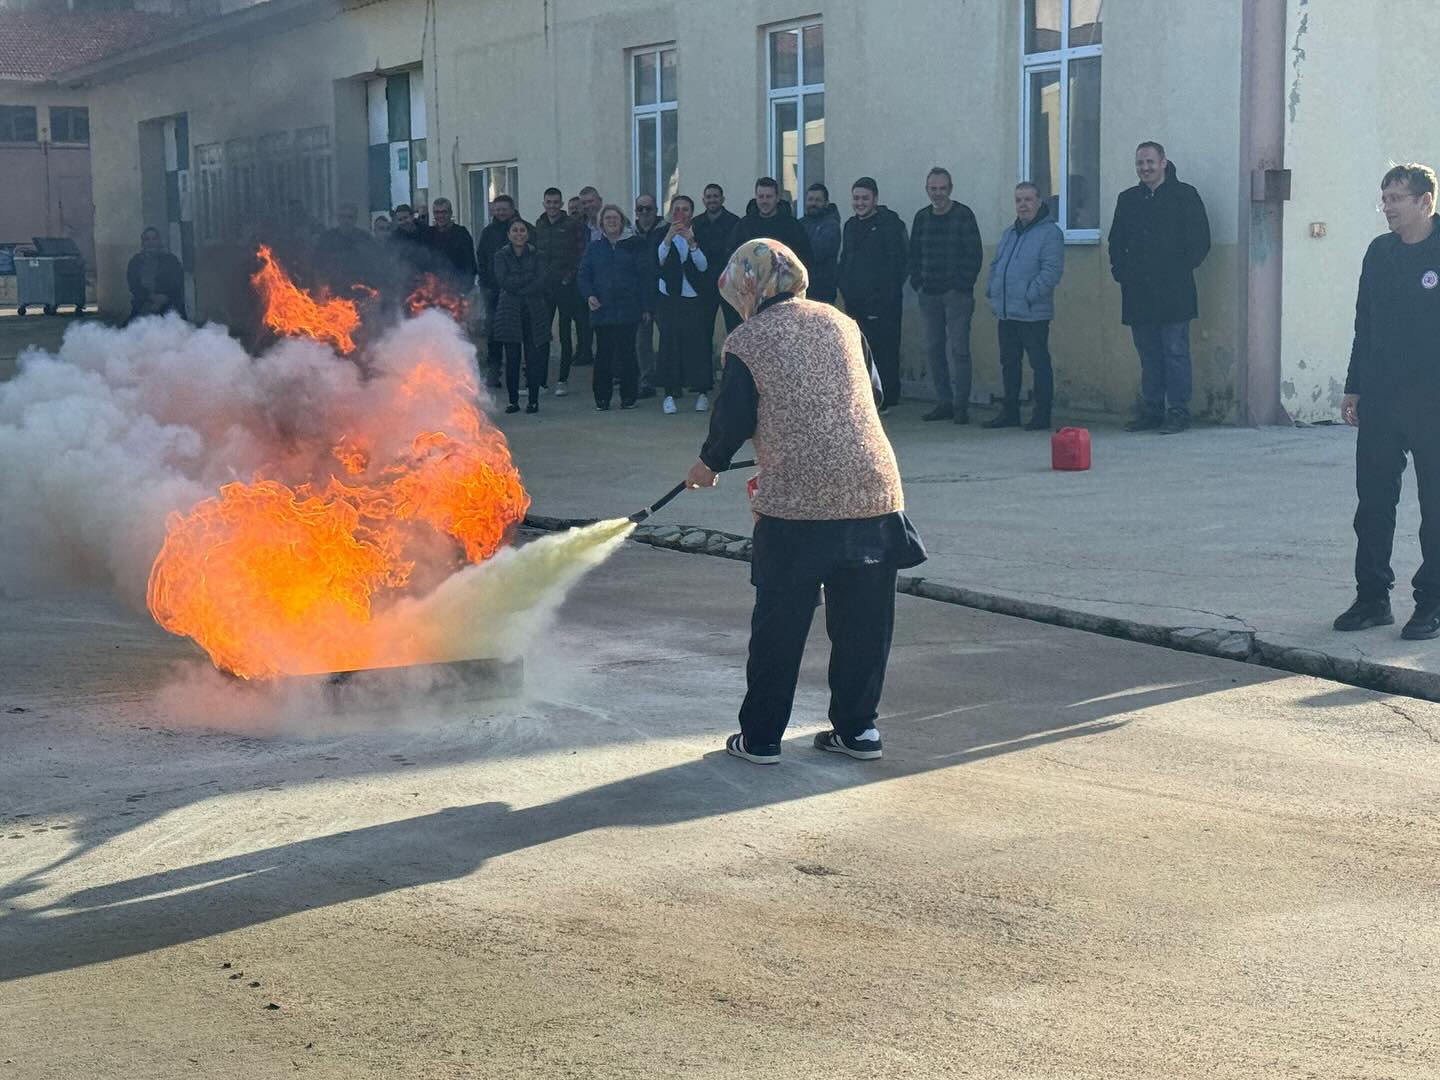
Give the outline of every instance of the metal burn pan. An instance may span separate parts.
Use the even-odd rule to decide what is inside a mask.
[[[428,706],[492,700],[519,695],[524,688],[524,667],[522,659],[481,658],[428,664],[354,670],[317,675],[287,677],[280,682],[283,686],[303,687],[309,684],[318,687],[328,705],[337,711],[387,709],[419,704]]]

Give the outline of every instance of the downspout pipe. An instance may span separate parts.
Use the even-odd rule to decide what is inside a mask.
[[[1281,400],[1284,204],[1290,197],[1290,172],[1285,167],[1285,80],[1287,3],[1276,0],[1243,0],[1240,174],[1239,178],[1240,246],[1244,270],[1239,287],[1241,361],[1237,376],[1241,423],[1253,426],[1285,425],[1292,422]]]

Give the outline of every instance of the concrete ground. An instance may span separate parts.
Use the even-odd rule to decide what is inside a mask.
[[[1440,642],[1402,642],[1398,630],[1411,611],[1408,581],[1419,565],[1417,503],[1408,484],[1400,508],[1395,554],[1397,626],[1355,634],[1336,633],[1329,623],[1353,598],[1353,430],[1342,427],[1245,429],[1202,426],[1178,437],[1126,433],[1113,423],[1092,425],[1094,468],[1081,474],[1053,472],[1045,434],[920,422],[928,404],[908,399],[884,420],[901,465],[909,510],[932,555],[916,572],[929,582],[984,594],[1003,610],[1066,612],[1162,628],[1215,630],[1313,669],[1347,678],[1362,665],[1390,676],[1387,687],[1440,698]],[[501,417],[534,498],[536,514],[564,517],[604,517],[638,510],[683,478],[704,440],[707,418],[689,411],[667,418],[652,401],[636,412],[595,413],[584,389],[566,399],[545,398],[539,416]],[[742,482],[733,479],[718,492],[685,495],[655,519],[749,535],[751,522]],[[588,386],[589,369],[577,369],[575,386]]]
[[[817,627],[782,764],[762,769],[717,753],[741,694],[750,593],[744,564],[629,545],[582,584],[529,660],[530,698],[276,728],[264,697],[216,693],[186,644],[97,601],[0,604],[0,1080],[264,1078],[1023,1077],[1032,1080],[1296,1077],[1415,1080],[1440,1075],[1436,960],[1440,948],[1440,706],[903,596],[884,713],[885,760],[867,764],[812,751],[807,736],[824,726],[824,635]],[[543,504],[624,511],[686,463],[641,454],[682,441],[648,416],[569,420],[550,407],[516,441]],[[915,430],[929,460],[965,460],[943,474],[984,475],[977,436]],[[582,463],[561,476],[534,461],[535,436],[548,429],[591,434]],[[1161,463],[1202,455],[1224,432],[1151,448]],[[930,528],[939,559],[982,547],[981,537]],[[734,513],[733,497],[686,497],[684,515]],[[1030,441],[999,437],[1030,485]],[[1124,455],[1104,439],[1092,488]],[[1002,485],[955,480],[946,485],[966,496]],[[911,491],[926,473],[910,453]],[[1119,566],[1115,551],[1082,555]]]

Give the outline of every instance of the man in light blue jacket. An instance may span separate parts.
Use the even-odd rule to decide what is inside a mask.
[[[1004,403],[1000,414],[981,426],[992,429],[1021,426],[1020,399],[1023,354],[1029,356],[1034,378],[1034,409],[1025,429],[1034,431],[1050,429],[1054,382],[1048,343],[1050,322],[1054,314],[1054,291],[1062,277],[1064,265],[1064,237],[1061,228],[1051,219],[1049,205],[1041,200],[1038,187],[1027,180],[1015,188],[1016,220],[1002,235],[989,271],[986,296],[998,322],[999,345],[1004,387]]]

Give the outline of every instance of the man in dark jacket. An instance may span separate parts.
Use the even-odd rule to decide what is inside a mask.
[[[544,213],[537,218],[532,234],[532,242],[540,255],[545,271],[545,296],[547,308],[547,326],[560,312],[560,362],[555,395],[564,397],[568,392],[568,380],[574,357],[570,328],[572,322],[583,326],[581,312],[584,305],[576,285],[578,266],[588,240],[588,231],[583,224],[568,216],[563,209],[563,194],[558,188],[550,187],[543,194]]]
[[[841,247],[842,233],[839,211],[829,199],[828,189],[821,183],[813,183],[807,190],[805,200],[805,215],[802,222],[811,246],[813,263],[809,268],[810,282],[807,296],[811,299],[834,304],[837,292],[838,259]]]
[[[657,201],[652,194],[640,194],[634,203],[635,217],[632,228],[632,235],[648,256],[645,290],[648,310],[653,310],[657,302],[660,262],[658,251],[659,245],[669,228],[669,222],[659,216]],[[640,376],[639,398],[652,398],[656,396],[657,350],[655,338],[657,327],[655,321],[643,317],[637,329],[636,353]]]
[[[421,226],[415,217],[411,205],[399,203],[392,212],[393,227],[386,242],[388,251],[397,266],[395,286],[402,298],[413,290],[422,275],[433,270],[433,254],[427,243],[427,228]]]
[[[466,227],[454,221],[452,202],[448,198],[440,197],[432,202],[432,224],[426,235],[426,243],[433,253],[435,271],[454,295],[461,299],[465,298],[474,286],[477,271],[475,241]]]
[[[320,282],[336,294],[345,294],[357,283],[382,292],[386,283],[379,246],[370,232],[358,226],[359,212],[357,204],[348,201],[337,208],[337,226],[321,234],[316,244],[315,265]]]
[[[975,216],[969,207],[952,199],[953,180],[948,170],[938,166],[931,169],[925,181],[929,205],[918,211],[913,220],[909,245],[909,277],[917,295],[926,333],[929,372],[938,404],[921,418],[926,421],[952,420],[957,424],[969,423],[968,408],[972,385],[971,327],[974,309],[974,286],[983,262],[983,247]]]
[[[878,185],[872,177],[862,177],[851,187],[854,216],[845,223],[838,275],[839,290],[843,293],[847,313],[858,322],[872,351],[881,382],[882,412],[900,402],[899,352],[908,245],[904,223],[893,211],[878,203]]]
[[[502,193],[496,196],[490,204],[490,220],[482,230],[476,244],[476,259],[479,282],[485,293],[489,323],[493,328],[499,291],[493,268],[495,254],[509,243],[508,234],[510,223],[517,217],[514,201],[510,195]],[[492,336],[488,344],[488,361],[487,382],[492,389],[499,387],[505,363],[504,344],[497,341]]]
[[[717,183],[706,184],[703,194],[704,212],[695,218],[691,224],[697,243],[705,254],[711,269],[706,275],[701,294],[705,313],[702,317],[703,323],[713,331],[717,311],[723,312],[726,334],[740,324],[740,317],[720,296],[718,288],[719,274],[728,262],[733,249],[730,245],[733,232],[740,219],[726,208],[723,188]]]
[[[738,221],[731,235],[729,247],[732,252],[743,243],[762,238],[779,240],[793,251],[809,271],[814,260],[807,232],[793,216],[789,203],[779,199],[779,183],[771,177],[762,177],[756,181],[753,200],[747,208],[745,216]]]
[[[172,311],[186,318],[184,270],[179,258],[166,250],[159,229],[149,225],[141,233],[141,251],[130,259],[127,268],[127,282],[132,298],[131,319],[152,315],[162,315]]]
[[[1411,641],[1440,637],[1440,402],[1440,220],[1435,215],[1437,180],[1435,172],[1422,164],[1394,166],[1383,178],[1381,204],[1391,231],[1372,242],[1364,258],[1358,290],[1354,340],[1341,408],[1344,421],[1359,428],[1356,449],[1356,602],[1333,623],[1336,630],[1353,631],[1393,623],[1389,595],[1394,581],[1391,560],[1397,506],[1408,452],[1414,463],[1421,514],[1419,537],[1423,563],[1413,579],[1415,609],[1401,636]]]
[[[1112,275],[1122,288],[1122,322],[1131,328],[1142,369],[1141,402],[1134,419],[1126,426],[1129,431],[1159,430],[1167,435],[1188,429],[1192,378],[1189,325],[1199,314],[1194,272],[1210,249],[1210,229],[1202,199],[1195,188],[1178,180],[1161,144],[1148,140],[1137,147],[1135,163],[1139,184],[1119,194],[1108,240]]]

